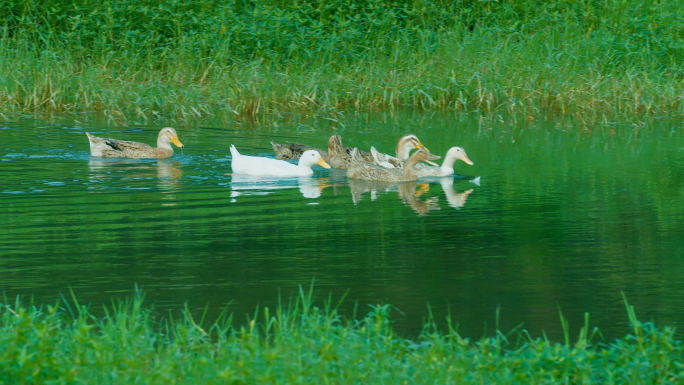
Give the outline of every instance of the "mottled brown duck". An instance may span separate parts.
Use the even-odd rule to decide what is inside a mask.
[[[97,137],[87,132],[86,133],[89,139],[91,155],[96,157],[111,158],[125,157],[126,158],[155,158],[159,159],[171,157],[174,153],[171,143],[181,148],[185,146],[179,140],[175,129],[169,127],[165,127],[159,132],[156,148],[148,145],[144,143],[114,139]]]
[[[423,149],[429,152],[429,151],[414,134],[406,134],[399,139],[396,146],[395,151],[396,156],[381,153],[371,146],[371,154],[375,163],[387,168],[402,167],[404,162],[409,156],[412,149]],[[430,161],[440,159],[441,157],[430,153],[428,160],[424,161],[437,167],[438,165]]]
[[[419,162],[427,160],[430,154],[427,150],[420,149],[412,154],[404,163],[403,169],[395,168],[386,168],[373,163],[365,162],[361,157],[356,148],[352,152],[352,159],[347,170],[347,177],[355,179],[398,182],[409,181],[413,181],[417,179],[416,171],[414,166]]]
[[[328,152],[317,148],[297,143],[279,144],[272,140],[271,143],[277,159],[300,159],[301,155],[306,151],[310,150],[314,150],[318,152],[321,157],[324,161],[329,162],[329,157]]]
[[[347,169],[351,160],[352,148],[342,145],[341,136],[337,135],[334,135],[330,137],[328,145],[328,152],[330,156],[330,162],[331,167],[342,169]],[[371,154],[364,151],[359,151],[360,156],[367,162],[373,162],[373,158]]]

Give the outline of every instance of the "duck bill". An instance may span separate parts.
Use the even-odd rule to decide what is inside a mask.
[[[463,158],[462,159],[464,162],[470,165],[474,165],[474,163],[467,157],[468,156],[464,154]]]
[[[184,146],[179,140],[177,136],[173,136],[171,140],[177,147],[184,147]]]
[[[424,150],[429,153],[428,158],[428,159],[433,160],[439,159],[442,157],[431,153],[429,149],[428,149],[420,142],[417,143],[419,144],[415,147],[418,149],[420,149]]]
[[[418,141],[418,144],[416,146],[417,149],[422,149],[428,152],[428,153],[430,152],[429,149],[426,148],[422,143],[423,142]]]
[[[441,159],[441,156],[435,155],[431,153],[428,154],[428,159],[424,161],[424,162],[429,164],[433,166],[440,166],[430,160],[436,160]]]
[[[327,169],[329,169],[332,167],[321,158],[319,158],[319,161],[315,164],[317,164]]]

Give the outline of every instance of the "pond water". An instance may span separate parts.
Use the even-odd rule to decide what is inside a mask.
[[[587,311],[607,340],[629,333],[622,292],[642,320],[680,327],[684,314],[684,140],[681,121],[659,121],[639,126],[604,123],[584,128],[572,122],[533,121],[453,115],[398,114],[394,115],[360,115],[341,124],[323,119],[304,124],[236,126],[217,123],[201,127],[176,127],[185,148],[166,160],[95,159],[89,156],[86,130],[96,135],[154,143],[160,126],[117,127],[104,124],[55,124],[26,119],[0,122],[0,289],[8,302],[19,296],[37,303],[54,303],[72,291],[81,303],[90,303],[93,309],[111,304],[111,298],[130,298],[138,286],[158,312],[176,314],[185,305],[199,313],[207,306],[210,317],[227,307],[240,323],[259,306],[275,307],[280,296],[286,300],[313,283],[319,306],[330,294],[335,302],[347,294],[339,309],[344,315],[365,314],[374,304],[392,304],[394,325],[400,333],[416,336],[431,312],[440,327],[449,313],[463,336],[476,338],[494,332],[497,322],[504,333],[521,324],[531,335],[562,339],[559,309],[569,321],[574,339]],[[399,136],[412,131],[434,153],[442,155],[453,145],[463,146],[475,166],[457,163],[454,177],[379,187],[347,179],[342,170],[315,168],[314,177],[261,180],[231,174],[229,145],[233,143],[244,154],[274,157],[269,143],[293,141],[325,148],[331,134],[340,134],[347,145],[392,152]]]

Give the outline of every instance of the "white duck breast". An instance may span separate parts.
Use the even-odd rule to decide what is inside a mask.
[[[441,166],[438,167],[421,164],[416,164],[416,173],[418,178],[432,176],[450,176],[454,174],[453,168],[456,161],[461,160],[470,165],[474,163],[469,159],[462,147],[451,147],[448,151]]]
[[[232,157],[231,166],[233,173],[248,175],[271,176],[280,176],[284,177],[293,176],[309,176],[313,174],[312,166],[317,164],[325,168],[331,167],[323,160],[318,152],[314,150],[306,150],[301,156],[297,165],[281,160],[261,157],[242,155],[238,151],[233,144],[230,148]]]

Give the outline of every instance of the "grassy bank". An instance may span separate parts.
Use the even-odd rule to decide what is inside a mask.
[[[71,113],[115,121],[170,119],[185,121],[211,116],[229,120],[313,115],[342,120],[349,110],[408,108],[487,113],[511,113],[532,118],[545,114],[572,115],[582,120],[594,121],[627,114],[639,118],[683,113],[684,105],[684,11],[677,0],[617,2],[593,1],[416,1],[378,0],[329,2],[261,0],[159,2],[151,0],[137,0],[125,3],[55,0],[46,2],[0,0],[0,113],[50,116]]]
[[[440,333],[432,322],[426,323],[422,334],[417,340],[407,340],[393,332],[387,306],[377,306],[361,320],[344,321],[329,302],[322,309],[313,305],[311,294],[303,293],[286,307],[258,310],[244,326],[234,327],[230,316],[213,323],[193,319],[188,313],[180,321],[168,322],[157,320],[152,308],[144,308],[140,298],[114,305],[101,317],[96,317],[84,307],[74,306],[68,311],[52,305],[44,308],[27,307],[19,304],[3,305],[0,311],[0,383],[119,383],[123,384],[224,383],[238,384],[259,383],[427,383],[446,384],[495,383],[518,384],[555,383],[599,383],[604,384],[679,383],[684,376],[682,342],[674,339],[672,329],[655,327],[637,320],[631,307],[627,306],[633,329],[630,335],[608,344],[593,344],[589,325],[585,325],[576,341],[572,343],[567,335],[565,343],[555,343],[528,335],[523,331],[505,335],[501,333],[474,341],[460,337],[449,322]]]

